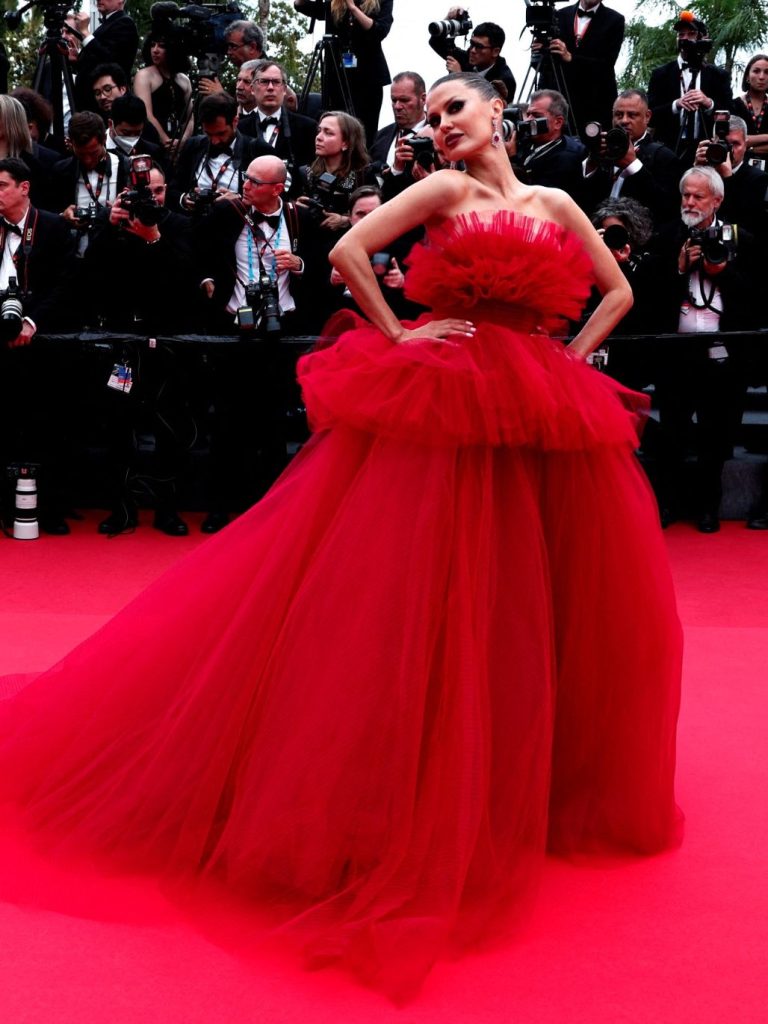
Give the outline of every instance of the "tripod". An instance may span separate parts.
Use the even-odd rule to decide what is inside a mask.
[[[65,137],[63,88],[65,88],[70,112],[75,113],[74,83],[71,69],[67,58],[68,48],[62,33],[67,7],[58,5],[52,6],[43,6],[43,17],[46,34],[40,49],[32,84],[34,90],[45,95],[44,86],[46,79],[50,84],[50,98],[53,109],[53,134],[62,141]],[[35,4],[35,0],[31,0],[28,4],[15,13],[20,17]]]
[[[306,114],[310,93],[319,71],[321,78],[321,109],[326,110],[337,107],[354,116],[355,112],[346,71],[340,59],[338,37],[332,34],[325,34],[321,40],[315,45],[304,84],[299,99],[299,111]]]
[[[518,101],[528,102],[532,94],[542,88],[556,89],[565,98],[568,105],[568,117],[567,124],[569,133],[578,136],[573,108],[562,64],[559,57],[553,54],[547,49],[548,40],[542,44],[542,50],[532,54],[529,66],[519,92]]]

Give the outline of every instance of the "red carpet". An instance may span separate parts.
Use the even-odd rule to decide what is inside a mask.
[[[327,1024],[388,1021],[404,1024],[514,1022],[522,1024],[664,1024],[668,1022],[762,1024],[768,1019],[768,887],[764,879],[768,839],[768,705],[765,667],[768,660],[768,537],[728,523],[720,534],[706,538],[682,523],[667,532],[687,644],[679,752],[678,797],[688,819],[682,849],[654,860],[597,867],[550,861],[534,917],[517,945],[435,969],[419,999],[403,1011],[333,973],[308,974],[268,958],[245,963],[172,918],[142,925],[98,922],[0,904],[0,1020],[9,1024],[216,1024],[220,1021]],[[73,536],[24,543],[0,539],[0,674],[44,668],[95,628],[173,560],[205,540],[197,531],[185,539],[167,538],[144,524],[136,533],[109,540],[95,535],[96,514],[73,526]]]

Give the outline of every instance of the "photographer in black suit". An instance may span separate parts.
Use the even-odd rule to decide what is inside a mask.
[[[51,346],[41,347],[32,341],[37,333],[53,328],[61,330],[73,326],[75,311],[67,284],[72,258],[72,246],[67,226],[59,216],[32,207],[29,200],[30,171],[20,158],[0,159],[0,293],[6,298],[14,278],[19,291],[23,316],[15,336],[7,318],[2,322],[7,334],[0,350],[0,433],[2,465],[21,460],[40,463],[41,530],[61,535],[70,532],[63,516],[67,506],[64,494],[68,471],[65,447],[70,351]]]
[[[766,199],[768,191],[768,174],[746,162],[748,127],[742,118],[732,115],[727,120],[727,133],[722,141],[717,138],[699,143],[694,166],[713,166],[723,180],[725,196],[719,212],[723,220],[748,226],[751,233],[763,241],[768,234],[768,212],[766,206]]]
[[[92,34],[90,30],[90,15],[86,12],[80,12],[74,15],[76,28],[83,37],[76,64],[75,100],[78,110],[97,110],[92,92],[93,74],[99,65],[106,63],[117,63],[122,69],[128,81],[131,77],[131,72],[138,51],[139,36],[135,22],[124,10],[125,0],[97,0],[96,6],[102,21]]]
[[[621,130],[626,134],[625,152],[609,155],[605,133],[597,140],[600,146],[592,149],[584,168],[583,207],[590,216],[597,204],[609,197],[615,198],[622,196],[636,200],[651,212],[656,228],[677,221],[679,214],[679,181],[681,170],[679,162],[674,152],[662,143],[654,140],[650,128],[651,116],[646,94],[640,89],[623,90],[614,103],[612,119],[613,127]]]
[[[512,101],[516,91],[516,84],[514,76],[505,59],[499,54],[505,43],[506,35],[501,26],[490,22],[484,22],[474,27],[467,50],[460,50],[451,37],[430,35],[429,46],[446,61],[446,68],[449,73],[463,72],[475,72],[482,75],[490,81],[501,80],[506,87],[508,101]],[[466,9],[457,6],[449,9],[445,20],[459,20],[467,15]]]
[[[625,20],[621,14],[607,7],[598,0],[580,0],[579,4],[566,7],[556,13],[559,35],[549,43],[549,51],[561,70],[566,98],[571,106],[572,117],[579,134],[583,135],[584,124],[597,120],[602,124],[609,124],[612,105],[617,95],[615,67],[624,38]],[[558,82],[545,66],[540,77],[540,83],[551,88],[558,88]],[[541,47],[534,43],[534,52]]]
[[[568,105],[564,97],[556,90],[540,90],[532,94],[523,119],[509,141],[507,149],[518,177],[530,184],[561,188],[578,201],[582,183],[582,164],[586,156],[586,149],[578,139],[565,134],[568,115]],[[526,127],[540,120],[546,121],[546,130],[530,134]]]
[[[686,11],[673,26],[677,35],[679,55],[676,59],[653,70],[649,82],[648,97],[653,119],[654,135],[677,153],[684,167],[691,166],[699,142],[712,136],[714,110],[731,110],[732,96],[729,72],[703,60],[711,46],[706,25]]]

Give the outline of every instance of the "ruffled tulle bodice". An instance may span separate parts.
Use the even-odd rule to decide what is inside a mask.
[[[375,433],[432,444],[528,445],[547,450],[577,450],[605,444],[637,444],[638,414],[645,412],[645,400],[570,358],[561,341],[551,339],[550,333],[567,334],[566,321],[578,317],[592,285],[591,265],[578,238],[559,225],[501,211],[487,215],[473,214],[452,219],[411,252],[405,286],[409,297],[432,308],[417,323],[448,316],[467,317],[478,327],[474,338],[394,344],[355,314],[344,311],[329,324],[328,333],[339,336],[335,344],[303,359],[298,368],[312,426],[319,430],[343,424]]]

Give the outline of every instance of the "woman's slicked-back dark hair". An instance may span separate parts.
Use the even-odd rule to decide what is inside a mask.
[[[459,83],[467,86],[475,90],[486,100],[491,100],[499,97],[498,92],[488,80],[484,76],[474,72],[460,72],[444,76],[433,83],[429,91],[433,90],[439,86],[449,82]]]

